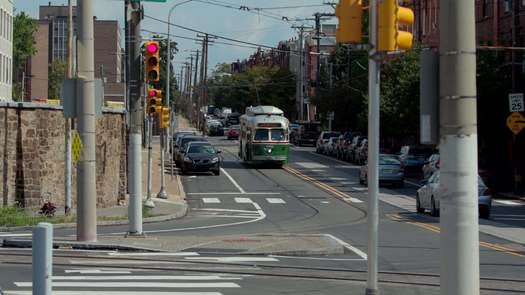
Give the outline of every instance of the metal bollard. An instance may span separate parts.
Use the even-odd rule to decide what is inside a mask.
[[[52,264],[53,247],[53,226],[49,223],[40,223],[33,228],[32,241],[32,282],[33,295],[52,295],[52,269],[53,263]]]

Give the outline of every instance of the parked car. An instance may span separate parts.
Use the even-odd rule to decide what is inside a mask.
[[[362,136],[355,136],[352,141],[347,150],[347,153],[348,161],[355,163],[357,160],[357,156],[358,150],[361,145],[362,141],[366,139],[366,137]]]
[[[179,141],[178,145],[178,149],[174,156],[174,159],[176,166],[180,168],[182,166],[180,166],[183,160],[183,151],[186,150],[188,142],[198,142],[196,141],[203,142],[207,142],[206,138],[199,136],[183,136]]]
[[[334,137],[338,137],[340,134],[340,132],[323,131],[319,136],[316,143],[316,152],[319,153],[326,153],[326,151],[324,149],[330,138]]]
[[[209,171],[216,175],[220,175],[220,169],[222,161],[220,155],[220,151],[216,150],[209,142],[204,142],[194,141],[196,142],[191,142],[186,145],[186,149],[182,152],[183,158],[181,166],[181,170],[182,174],[186,174],[189,172],[205,172]]]
[[[339,138],[339,140],[336,149],[336,157],[339,159],[344,159],[346,158],[346,154],[347,147],[351,142],[353,136],[352,132],[344,132]]]
[[[417,213],[424,213],[426,209],[429,210],[432,216],[440,216],[440,198],[441,192],[439,188],[440,180],[440,172],[438,169],[427,181],[423,181],[423,186],[417,191],[416,200],[416,209]],[[479,216],[486,219],[490,217],[492,202],[492,197],[490,191],[478,174],[478,200]]]
[[[440,154],[432,154],[427,160],[423,166],[422,169],[423,175],[423,179],[428,179],[433,173],[439,169],[440,165]]]
[[[403,146],[400,151],[399,159],[405,167],[405,173],[413,175],[422,175],[422,168],[426,161],[428,157],[433,154],[435,150],[433,148],[422,146],[423,147],[413,146]]]
[[[366,162],[368,154],[368,141],[365,137],[361,142],[361,143],[357,148],[355,155],[355,160],[358,165],[361,165]]]
[[[293,144],[300,146],[306,144],[316,146],[317,141],[321,133],[321,123],[316,121],[299,121],[294,124],[300,125],[299,126],[298,132],[294,132],[294,136],[290,138]]]
[[[325,154],[330,155],[328,156],[333,156],[335,152],[336,146],[339,139],[339,137],[331,137],[326,144],[325,144],[323,149]]]
[[[223,136],[224,134],[223,126],[221,122],[219,120],[215,119],[212,119],[207,121],[207,134],[210,136]]]
[[[380,184],[387,183],[394,185],[398,187],[404,187],[404,171],[400,161],[399,161],[395,155],[381,154],[379,156],[379,180]],[[361,184],[367,183],[368,164],[366,162],[360,169],[360,175],[359,179]]]
[[[229,129],[226,134],[228,140],[233,139],[238,139],[240,134],[240,125],[231,125]]]
[[[171,154],[173,155],[176,151],[178,147],[177,144],[177,140],[182,137],[188,135],[196,135],[196,131],[189,130],[187,131],[178,131],[173,134],[172,141],[172,145],[170,151]]]

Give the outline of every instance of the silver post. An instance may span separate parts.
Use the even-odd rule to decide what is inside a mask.
[[[65,118],[65,171],[64,169],[65,176],[65,214],[69,215],[72,204],[71,203],[71,191],[72,169],[72,163],[71,130],[71,121],[69,118]],[[73,21],[73,11],[72,0],[68,0],[68,57],[67,74],[67,78],[70,79],[73,77]],[[74,97],[69,97],[68,99],[77,99]]]
[[[46,223],[40,223],[33,228],[32,239],[32,295],[52,295],[52,289],[53,245],[53,228],[52,224]]]
[[[300,27],[299,46],[299,93],[300,97],[299,98],[300,106],[299,111],[300,109],[300,114],[299,116],[300,120],[304,120],[304,70],[303,66],[304,62],[303,41],[304,28]]]
[[[129,167],[129,171],[128,188],[130,193],[128,210],[129,226],[129,230],[128,235],[143,235],[142,220],[142,157],[141,153],[142,143],[142,112],[141,95],[142,77],[140,76],[141,52],[141,37],[140,32],[141,6],[139,1],[134,1],[126,0],[126,18],[128,31],[127,36],[128,61],[130,66],[128,67],[130,104],[129,149],[128,157]]]
[[[148,151],[148,155],[147,178],[147,192],[146,201],[144,202],[144,206],[150,208],[154,208],[155,206],[154,202],[151,200],[152,180],[152,137],[153,117],[150,115],[147,120],[147,133]]]
[[[441,295],[478,295],[480,291],[479,280],[479,249],[477,143],[476,92],[476,54],[475,31],[475,1],[440,0],[440,44],[439,48],[440,64],[440,150],[441,157],[440,180],[440,197],[439,201],[441,233]]]
[[[369,41],[370,45],[369,58],[369,96],[368,119],[368,134],[369,138],[368,149],[368,170],[367,175],[369,200],[368,201],[368,273],[366,295],[372,295],[379,294],[378,285],[378,206],[379,183],[378,181],[379,143],[380,111],[380,67],[379,63],[376,59],[377,33],[377,0],[370,0],[370,37]]]
[[[97,201],[96,189],[96,142],[95,99],[94,66],[94,36],[93,13],[93,1],[78,0],[79,21],[78,34],[78,74],[80,91],[78,116],[78,129],[83,145],[83,149],[77,169],[77,194],[78,198],[77,223],[77,240],[82,241],[97,241],[96,199]]]
[[[165,134],[161,134],[160,139],[161,142],[160,147],[160,154],[161,158],[160,161],[161,162],[160,169],[161,187],[159,192],[157,196],[158,198],[167,199],[168,196],[165,187],[165,138]],[[162,130],[165,132],[166,129]]]

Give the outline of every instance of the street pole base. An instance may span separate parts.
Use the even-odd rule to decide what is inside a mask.
[[[162,187],[159,193],[158,192],[157,198],[163,199],[167,199],[168,197],[167,193],[166,192],[164,187]]]
[[[366,291],[365,295],[377,295],[379,294],[379,290],[377,289],[371,289],[367,288]]]
[[[147,198],[144,202],[143,206],[147,208],[155,208],[155,205],[153,201],[149,198]]]
[[[145,233],[131,232],[127,232],[124,237],[125,238],[145,238],[147,237]]]

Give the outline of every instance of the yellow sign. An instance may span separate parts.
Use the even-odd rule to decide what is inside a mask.
[[[507,125],[512,132],[516,135],[517,135],[521,132],[524,127],[525,129],[525,117],[524,117],[518,112],[513,112],[507,119]]]
[[[79,133],[76,131],[74,131],[73,136],[72,145],[72,149],[73,163],[76,164],[80,158],[83,146]]]

